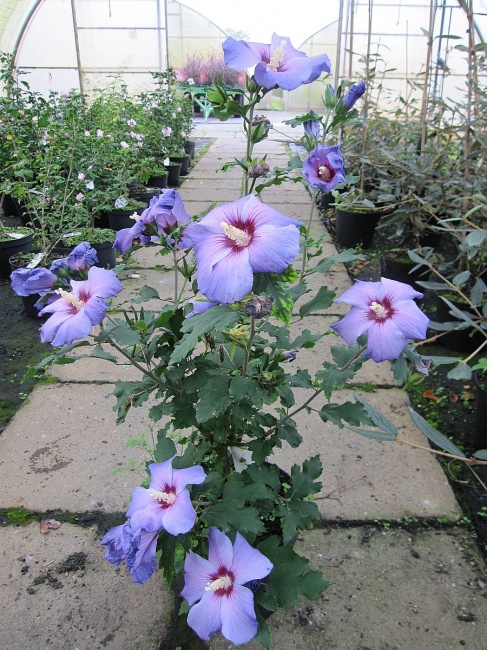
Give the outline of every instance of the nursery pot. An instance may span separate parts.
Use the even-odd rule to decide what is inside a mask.
[[[109,227],[113,230],[117,232],[125,228],[131,228],[135,224],[135,220],[131,217],[135,212],[140,215],[146,208],[140,208],[136,210],[125,210],[119,209],[107,210],[107,214],[109,222]]]
[[[196,149],[196,142],[191,140],[188,140],[184,143],[184,147],[185,153],[189,154],[192,161],[195,157]]]
[[[485,336],[473,327],[461,328],[463,329],[452,330],[442,334],[437,340],[438,344],[450,350],[465,353],[473,353],[485,340]],[[433,320],[441,323],[448,322],[452,322],[459,319],[449,313],[450,309],[446,303],[435,293],[433,302],[436,306],[436,313]],[[453,300],[449,300],[455,307],[475,317],[474,313],[466,304]]]
[[[9,261],[10,257],[20,252],[25,252],[32,249],[33,233],[27,234],[18,233],[22,237],[12,237],[5,241],[0,241],[0,278],[4,279],[9,278],[11,271],[11,267]]]
[[[116,249],[113,248],[113,241],[105,241],[107,242],[89,244],[90,246],[96,250],[98,261],[94,266],[100,267],[106,269],[113,269],[116,265]]]
[[[184,176],[188,175],[191,158],[189,154],[184,154],[186,155],[170,156],[169,158],[171,162],[175,162],[181,164],[180,176]]]
[[[168,172],[167,181],[167,186],[173,188],[178,187],[180,183],[180,179],[181,163],[171,162],[166,168]]]
[[[319,194],[316,200],[317,207],[321,210],[326,210],[334,206],[335,198],[331,192],[324,192]]]
[[[418,265],[411,261],[400,259],[398,254],[394,252],[387,252],[380,255],[380,259],[381,277],[383,277],[401,282],[411,285],[417,291],[424,292],[420,285],[416,284],[417,280],[426,281],[430,275],[430,271],[426,268],[421,266],[412,271]]]
[[[148,185],[152,187],[162,189],[167,188],[167,174],[161,174],[161,175],[149,177],[148,181]]]
[[[374,211],[366,212],[353,211],[340,208],[336,208],[336,243],[342,246],[349,247],[353,247],[359,245],[366,249],[370,248],[375,230],[381,215]]]
[[[146,186],[141,191],[130,192],[130,197],[138,201],[140,201],[149,205],[151,199],[155,196],[159,196],[161,187],[157,186]]]
[[[8,194],[4,194],[3,197],[2,209],[5,216],[19,216],[18,211],[18,203]]]
[[[476,392],[475,407],[475,418],[473,444],[475,450],[478,450],[487,448],[487,371],[478,371],[474,373],[474,381]]]

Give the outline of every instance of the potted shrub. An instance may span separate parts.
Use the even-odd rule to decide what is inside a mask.
[[[33,230],[25,227],[9,227],[4,225],[0,219],[0,278],[9,278],[11,270],[9,258],[17,253],[30,250],[33,244]]]
[[[388,202],[392,199],[391,195],[366,193],[354,188],[347,192],[341,194],[336,190],[332,190],[335,198],[336,226],[336,241],[340,246],[353,247],[359,245],[366,249],[370,247],[376,227],[383,216],[392,209]]]

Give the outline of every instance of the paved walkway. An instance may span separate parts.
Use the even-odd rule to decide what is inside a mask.
[[[0,508],[23,508],[64,521],[60,527],[42,535],[38,523],[0,528],[0,649],[109,650],[158,650],[172,631],[173,598],[157,574],[145,586],[133,585],[124,566],[116,569],[103,560],[96,511],[108,526],[114,516],[125,513],[133,486],[140,485],[142,453],[125,445],[128,438],[149,429],[145,409],[133,409],[124,425],[116,426],[110,393],[117,378],[131,377],[132,368],[90,359],[50,370],[54,382],[37,387],[0,437]],[[305,443],[297,450],[281,449],[276,459],[284,468],[320,452],[324,466],[323,489],[317,501],[326,527],[303,534],[298,543],[315,567],[320,568],[332,585],[320,601],[289,606],[269,618],[274,649],[297,649],[444,650],[462,648],[485,650],[487,634],[487,611],[480,556],[466,528],[454,524],[462,515],[439,463],[429,454],[408,448],[370,441],[305,414],[299,416],[299,428]],[[189,214],[203,214],[213,205],[234,200],[239,195],[240,175],[236,170],[216,175],[216,168],[245,152],[239,119],[221,123],[212,118],[197,123],[194,137],[215,139],[179,189]],[[359,393],[365,383],[374,389],[365,397],[394,421],[404,439],[426,443],[407,416],[407,397],[394,383],[388,364],[368,362],[355,379]],[[139,251],[123,280],[125,288],[114,307],[123,307],[144,283],[155,286],[163,297],[171,284],[158,265],[161,259],[147,249]],[[262,199],[284,214],[307,221],[311,199],[301,185],[290,184],[266,190]],[[277,131],[257,149],[267,153],[270,166],[286,163],[282,133],[297,134],[282,123],[287,114],[267,113]],[[332,337],[325,337],[313,351],[301,351],[295,365],[316,371],[329,351]],[[326,312],[314,314],[306,321],[307,328],[322,332],[347,309],[343,306],[334,306]],[[312,280],[342,291],[351,284],[344,268],[337,264],[328,275]],[[413,532],[393,527],[399,519],[454,522],[439,528],[424,526]],[[210,643],[214,650],[233,647],[219,636]],[[323,234],[323,227],[316,215],[312,234]],[[331,242],[327,242],[324,253],[336,252]],[[337,399],[347,400],[350,391],[341,391]]]

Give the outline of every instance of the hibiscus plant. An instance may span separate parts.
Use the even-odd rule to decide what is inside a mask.
[[[149,451],[147,480],[134,490],[125,522],[111,529],[102,540],[108,562],[118,565],[125,561],[133,581],[144,584],[159,566],[184,599],[181,610],[189,625],[205,641],[218,630],[235,645],[255,639],[267,648],[271,646],[265,615],[297,600],[300,595],[317,600],[328,584],[293,547],[299,531],[311,528],[321,518],[313,497],[321,491],[322,463],[318,455],[284,473],[272,460],[273,451],[285,444],[295,448],[303,442],[294,417],[303,410],[313,411],[319,419],[382,440],[395,440],[394,426],[359,397],[341,404],[332,402],[333,391],[346,387],[365,360],[393,360],[397,375],[404,378],[411,363],[426,372],[427,364],[413,349],[408,340],[425,338],[428,321],[414,301],[422,295],[407,285],[390,280],[358,283],[337,300],[350,304],[353,309],[328,332],[312,333],[303,326],[298,334],[290,333],[290,324],[332,304],[336,294],[324,285],[312,296],[308,281],[313,273],[326,275],[335,261],[353,257],[353,251],[323,258],[322,239],[310,237],[310,226],[277,211],[255,195],[256,164],[265,173],[265,159],[254,158],[253,146],[267,136],[266,120],[255,120],[255,110],[261,98],[276,85],[290,91],[331,71],[327,55],[309,57],[292,47],[289,39],[274,35],[270,44],[249,43],[228,38],[223,45],[225,64],[239,72],[254,68],[247,76],[244,106],[240,106],[221,84],[208,91],[216,113],[223,119],[235,113],[242,115],[247,141],[246,157],[236,163],[244,170],[246,189],[233,202],[215,207],[201,218],[191,218],[177,190],[164,190],[129,228],[118,232],[115,246],[126,256],[141,244],[173,257],[175,290],[171,300],[163,300],[156,289],[146,286],[124,315],[109,312],[107,301],[122,289],[112,272],[90,267],[84,280],[66,279],[65,285],[45,294],[44,314],[52,314],[42,327],[43,340],[61,347],[40,364],[72,362],[88,355],[114,363],[129,362],[140,372],[140,378],[116,383],[113,393],[120,423],[131,409],[146,404],[156,439]],[[305,125],[308,158],[291,169],[312,191],[329,190],[344,180],[344,165],[337,142],[327,142],[333,130],[350,117],[354,102],[363,90],[361,86],[342,96],[328,91],[325,117],[308,113],[297,120]],[[340,337],[314,377],[307,369],[295,369],[292,361],[326,334]],[[306,399],[298,405],[293,389],[306,389]],[[284,172],[269,179],[283,183]],[[101,326],[88,338],[92,325]]]

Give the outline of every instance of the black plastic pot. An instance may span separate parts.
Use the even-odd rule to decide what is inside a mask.
[[[171,162],[175,162],[181,164],[180,176],[184,176],[188,175],[189,171],[189,167],[191,159],[190,154],[184,154],[186,155],[170,156],[169,158]]]
[[[107,214],[109,223],[109,227],[113,230],[117,232],[125,228],[131,228],[135,222],[132,216],[135,212],[140,215],[146,208],[140,208],[136,210],[119,210],[115,209],[111,210],[107,210]]]
[[[32,249],[33,233],[27,234],[18,239],[12,238],[6,241],[0,241],[0,278],[6,279],[10,277],[11,271],[11,267],[9,261],[10,257],[20,252],[25,252]]]
[[[468,327],[463,329],[452,330],[442,334],[437,340],[438,344],[450,350],[469,354],[475,351],[485,340],[485,336],[474,328]],[[433,320],[440,323],[453,322],[457,321],[456,317],[449,313],[450,309],[448,305],[443,301],[439,295],[435,295],[433,302],[436,307],[436,312]],[[474,313],[467,305],[453,300],[449,300],[455,307],[475,317]]]
[[[149,205],[151,199],[155,196],[159,196],[161,187],[157,186],[148,186],[143,189],[135,192],[130,192],[130,197],[135,200],[140,201]]]
[[[116,263],[116,249],[113,248],[113,241],[108,241],[106,242],[90,244],[96,251],[98,259],[98,262],[95,266],[107,269],[111,269],[115,267]]]
[[[152,187],[156,187],[160,189],[168,188],[167,187],[167,174],[163,174],[158,176],[153,176],[148,179],[148,185]]]
[[[345,247],[353,247],[360,245],[365,249],[370,248],[376,227],[380,219],[380,215],[376,212],[366,212],[352,211],[336,208],[336,243]]]
[[[473,445],[475,450],[486,449],[487,447],[487,372],[483,371],[477,371],[474,375],[474,382],[476,390],[475,409],[475,419]]]
[[[168,172],[167,181],[167,186],[173,188],[178,187],[180,183],[180,179],[181,163],[173,162],[165,167]]]
[[[321,210],[326,210],[333,207],[335,202],[335,198],[331,192],[324,192],[319,194],[316,200],[317,207]]]
[[[192,161],[195,157],[196,149],[196,142],[194,141],[188,140],[184,143],[184,147],[185,153],[189,154]]]
[[[425,267],[414,268],[418,265],[413,262],[399,259],[397,253],[383,253],[380,257],[381,278],[383,277],[401,282],[411,285],[417,292],[424,292],[420,285],[416,284],[418,280],[422,281],[426,281],[430,275],[430,271]]]

